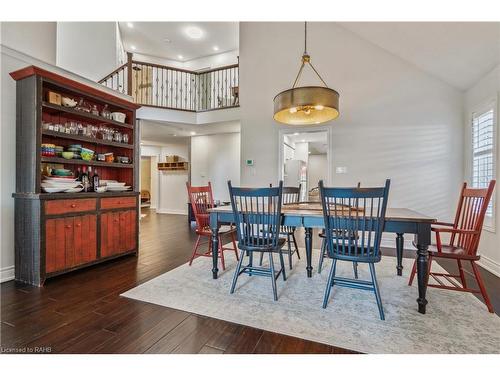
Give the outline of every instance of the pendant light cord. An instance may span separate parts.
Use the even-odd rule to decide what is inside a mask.
[[[307,21],[305,21],[304,24],[304,51],[303,56],[302,63],[295,80],[293,85],[292,88],[295,88],[301,75],[306,62],[310,65],[312,69],[324,85],[324,86],[328,88],[328,86],[326,83],[314,67],[310,61],[309,57],[307,53]],[[308,57],[307,62],[304,58],[304,55]]]

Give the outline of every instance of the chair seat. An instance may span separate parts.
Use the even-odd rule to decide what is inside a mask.
[[[271,245],[266,245],[264,239],[255,237],[252,245],[244,245],[240,243],[239,242],[238,247],[242,250],[246,251],[267,252],[278,252],[284,245],[286,241],[287,240],[283,238],[279,238],[277,246],[275,247]],[[252,237],[248,237],[249,241],[247,242],[252,242]]]
[[[344,254],[334,253],[333,259],[337,259],[341,260],[352,261],[363,263],[371,263],[380,262],[381,258],[380,252],[378,255],[374,255],[374,249],[372,248],[367,251],[366,249],[359,247],[355,250],[354,245],[351,250],[351,254]],[[339,243],[338,247],[334,242],[333,248],[334,246],[334,252],[339,247],[339,251],[342,251],[343,246]],[[327,250],[327,254],[329,258],[332,258]],[[347,252],[348,247],[347,242],[345,247]]]
[[[228,225],[222,225],[219,229],[219,235],[224,235],[234,233],[236,233],[236,228]],[[211,236],[212,233],[210,228],[208,227],[204,227],[206,228],[200,229],[202,230],[196,229],[196,233],[200,235],[209,236]]]
[[[454,259],[475,260],[479,260],[481,256],[477,255],[470,255],[462,248],[457,246],[443,245],[441,247],[441,252],[438,251],[438,246],[434,244],[429,246],[429,251],[433,257],[450,258]]]

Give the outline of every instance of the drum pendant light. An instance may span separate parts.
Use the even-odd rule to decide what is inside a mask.
[[[339,116],[339,93],[333,89],[329,88],[312,64],[310,55],[307,52],[307,21],[304,24],[304,33],[305,37],[304,46],[304,52],[302,56],[302,63],[298,73],[291,89],[280,92],[274,99],[274,120],[284,124],[295,125],[313,125],[323,123],[334,119]],[[296,87],[299,79],[306,64],[310,66],[324,86],[306,86]]]

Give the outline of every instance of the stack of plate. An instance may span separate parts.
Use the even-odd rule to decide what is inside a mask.
[[[45,176],[45,178],[41,185],[42,188],[45,192],[49,193],[66,192],[70,192],[74,193],[79,192],[83,190],[81,183],[75,179],[71,178],[57,177],[51,177]]]
[[[122,191],[126,191],[130,189],[132,187],[130,186],[126,186],[124,182],[118,182],[114,180],[102,180],[101,183],[106,185],[107,187],[107,191],[113,191],[117,192]]]

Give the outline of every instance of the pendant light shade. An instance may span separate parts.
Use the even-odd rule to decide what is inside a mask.
[[[339,116],[339,94],[334,90],[326,87],[316,86],[308,86],[289,89],[278,94],[274,99],[274,119],[281,123],[293,125],[303,125],[318,124],[332,120]]]
[[[292,88],[281,92],[274,97],[274,119],[281,123],[292,125],[313,125],[322,123],[333,120],[339,116],[339,93],[333,89],[329,88],[311,63],[311,59],[307,52],[307,23],[305,23],[305,34],[304,53],[302,57],[302,63]],[[299,79],[306,64],[308,64],[321,81],[324,86],[308,86],[296,87]]]

